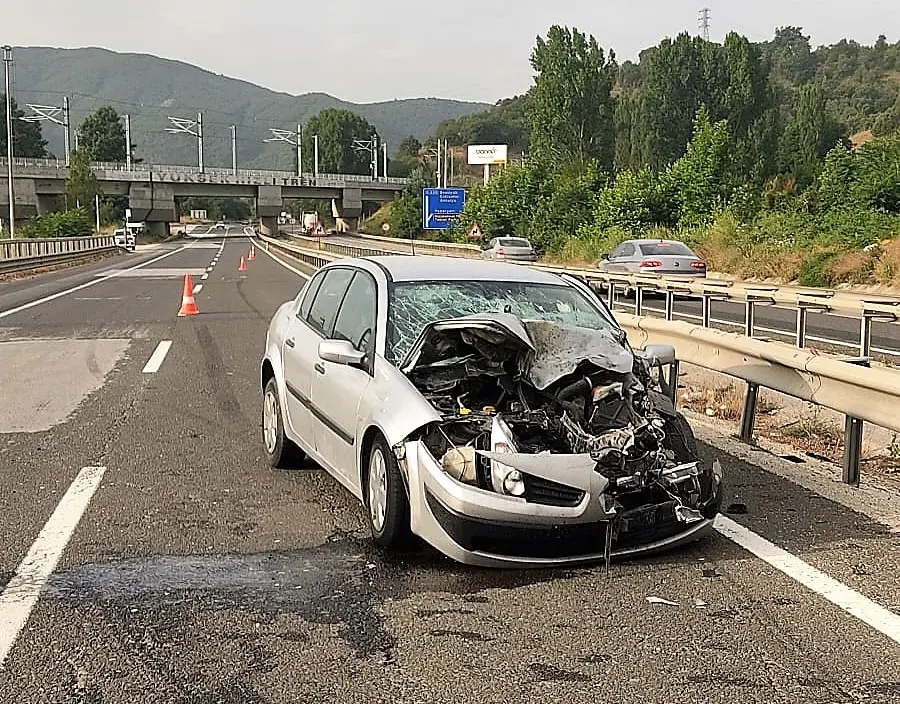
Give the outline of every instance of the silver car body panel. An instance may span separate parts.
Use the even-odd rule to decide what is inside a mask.
[[[399,368],[384,358],[387,335],[388,293],[391,282],[430,280],[471,280],[473,276],[490,280],[565,284],[581,290],[606,316],[615,321],[602,301],[582,282],[519,266],[489,262],[461,261],[445,257],[383,257],[338,260],[322,268],[304,285],[296,298],[281,305],[272,318],[266,337],[266,349],[262,364],[271,366],[282,401],[293,394],[285,374],[285,336],[298,325],[307,325],[296,314],[315,276],[339,266],[364,270],[375,278],[378,293],[374,361],[370,373],[353,368],[361,376],[352,391],[359,391],[358,401],[351,401],[356,420],[352,438],[354,467],[340,467],[312,440],[296,431],[281,404],[285,434],[362,502],[362,471],[365,464],[364,439],[376,428],[394,449],[408,486],[412,531],[441,552],[462,563],[492,567],[535,567],[596,562],[605,558],[603,541],[599,538],[596,553],[550,558],[495,554],[462,548],[440,524],[429,505],[427,493],[447,509],[475,519],[527,526],[558,526],[596,523],[610,520],[602,494],[610,482],[588,462],[589,455],[502,454],[502,462],[537,476],[584,491],[584,496],[574,507],[542,504],[462,483],[448,474],[420,440],[410,438],[419,430],[443,418]],[[524,349],[534,350],[527,326],[510,314],[495,313],[433,323],[422,333],[401,367],[408,371],[427,347],[428,335],[438,330],[477,325],[517,338]],[[684,530],[670,538],[612,551],[612,558],[654,552],[699,539],[712,528],[712,521],[704,518],[684,525]],[[554,365],[557,371],[568,367],[560,361]],[[306,399],[314,409],[316,398]],[[602,339],[607,346],[612,338]]]
[[[554,526],[564,524],[593,523],[608,518],[598,498],[607,485],[599,473],[592,472],[592,489],[577,507],[561,507],[533,504],[519,498],[499,494],[457,482],[444,471],[421,441],[404,443],[399,454],[409,480],[412,531],[437,549],[458,562],[475,566],[503,568],[546,567],[596,563],[605,560],[603,540],[598,534],[597,552],[574,556],[552,557],[523,557],[468,550],[455,543],[439,522],[429,506],[425,490],[448,509],[468,517],[511,524]],[[713,520],[703,519],[685,527],[684,531],[670,538],[613,551],[610,557],[621,558],[671,549],[700,539],[712,530]]]

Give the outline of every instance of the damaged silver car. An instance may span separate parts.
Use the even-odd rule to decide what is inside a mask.
[[[718,461],[708,465],[699,459],[693,432],[675,408],[660,366],[675,360],[672,347],[654,346],[635,354],[606,305],[580,280],[508,264],[436,257],[386,256],[336,261],[319,270],[294,300],[284,304],[271,320],[262,367],[264,445],[271,464],[284,467],[304,454],[315,460],[363,502],[375,542],[384,547],[398,546],[413,532],[453,559],[472,565],[525,567],[593,562],[666,549],[701,538],[710,530],[721,503],[722,479]]]

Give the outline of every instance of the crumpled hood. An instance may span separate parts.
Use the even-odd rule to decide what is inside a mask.
[[[548,321],[523,321],[511,313],[485,313],[432,322],[426,326],[398,367],[405,374],[425,366],[442,366],[462,359],[458,354],[456,342],[460,340],[475,353],[489,360],[508,358],[511,352],[517,354],[520,372],[537,390],[544,390],[562,377],[573,372],[580,363],[586,361],[598,367],[621,374],[631,371],[633,363],[633,354],[624,342],[611,330],[600,330],[564,325]]]

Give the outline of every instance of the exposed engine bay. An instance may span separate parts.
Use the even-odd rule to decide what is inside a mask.
[[[717,508],[705,505],[715,493],[711,484],[718,481],[718,469],[702,469],[690,427],[661,389],[644,357],[634,354],[619,329],[595,330],[542,321],[523,321],[508,313],[492,313],[432,323],[424,332],[400,369],[443,416],[442,421],[426,428],[421,440],[445,472],[458,481],[537,504],[577,507],[586,499],[600,501],[610,527],[606,532],[606,556],[621,534],[662,521],[660,511],[668,511],[674,523],[690,524],[713,516]],[[591,471],[606,479],[604,492],[598,497],[587,496]]]

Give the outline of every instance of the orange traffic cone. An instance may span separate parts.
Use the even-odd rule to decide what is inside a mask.
[[[248,261],[252,261],[255,260],[255,250],[253,246],[251,246],[247,259]]]
[[[243,255],[242,255],[240,260],[240,264],[238,270],[238,271],[242,272],[247,270],[247,269]]]
[[[193,292],[193,286],[190,275],[186,274],[185,276],[182,303],[181,308],[178,314],[179,317],[184,316],[195,315],[199,313],[195,300]]]

